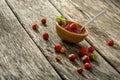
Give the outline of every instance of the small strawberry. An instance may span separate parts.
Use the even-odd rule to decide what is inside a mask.
[[[77,72],[80,73],[82,73],[83,70],[80,66],[78,69],[77,67]]]
[[[76,30],[77,29],[77,25],[75,23],[71,23],[69,27],[70,27],[71,30]]]
[[[97,55],[93,53],[92,52],[89,56],[90,60],[95,60],[95,62],[98,58],[98,55]]]
[[[54,49],[56,52],[60,52],[60,51],[62,47],[60,44],[56,44],[54,48]]]
[[[89,54],[88,53],[87,49],[84,47],[80,49],[79,52],[82,56]]]
[[[67,51],[68,50],[64,47],[62,47],[60,51],[62,53],[66,53]]]
[[[89,63],[85,63],[84,65],[85,69],[91,69],[91,64]]]
[[[94,47],[92,46],[88,48],[88,51],[92,53],[94,51]]]
[[[114,45],[114,41],[112,40],[110,40],[107,42],[109,46],[113,46]]]
[[[37,24],[33,24],[32,27],[33,30],[37,30],[39,26]]]
[[[55,59],[57,60],[55,61],[59,61],[58,62],[62,60],[62,56],[60,55],[56,55]]]
[[[90,53],[89,57],[91,61],[93,58],[94,53]]]
[[[41,19],[42,24],[46,24],[46,18],[42,18],[44,19]]]
[[[43,39],[48,40],[49,36],[49,34],[48,33],[44,33],[43,35]]]
[[[76,57],[76,55],[74,54],[70,54],[68,58],[69,58],[70,61],[75,61]]]
[[[85,55],[82,57],[83,62],[86,63],[86,62],[90,63],[90,59],[89,56]]]

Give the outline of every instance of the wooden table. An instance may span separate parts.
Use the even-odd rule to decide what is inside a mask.
[[[118,0],[0,0],[0,80],[120,80],[120,1]],[[62,41],[57,35],[55,29],[55,18],[58,16],[62,15],[66,17],[67,19],[76,21],[80,23],[80,24],[84,24],[102,10],[106,10],[106,14],[98,18],[92,23],[87,26],[88,31],[89,29],[89,34],[87,38],[83,41],[77,44],[69,44]],[[81,58],[78,53],[78,50],[82,48],[83,47],[87,47],[87,48],[91,45],[95,47],[95,49],[94,53],[98,55],[99,59],[96,61],[91,61],[92,69],[90,70],[83,69],[85,70],[80,74],[76,71],[77,67],[81,67],[84,68],[84,66]],[[58,43],[67,48],[68,52],[65,56],[65,54],[59,54],[62,55],[63,59],[60,63],[56,62],[55,57],[58,53],[57,54],[54,50],[54,45]],[[72,53],[76,53],[77,57],[76,61],[74,62],[69,61],[68,56],[68,55]],[[47,41],[42,38],[42,34],[45,32],[48,32],[50,36],[49,40]],[[115,45],[111,47],[107,45],[107,40],[110,40],[108,39],[112,39],[115,41]],[[36,23],[40,26],[37,32],[32,29],[31,25],[35,23]],[[45,17],[46,17],[47,21],[47,26],[42,25],[40,21],[40,20]]]

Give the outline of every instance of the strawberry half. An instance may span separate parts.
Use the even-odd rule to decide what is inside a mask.
[[[82,57],[83,62],[86,63],[86,62],[90,63],[90,59],[89,56],[85,55]]]
[[[43,39],[48,40],[49,36],[49,34],[48,33],[44,33],[43,35]]]
[[[70,54],[68,58],[69,58],[70,61],[75,61],[76,57],[76,55],[74,54]]]
[[[107,42],[109,46],[113,46],[114,45],[114,41],[112,40],[108,40],[108,42]]]
[[[92,46],[88,48],[88,51],[92,53],[94,51],[94,47]]]
[[[60,51],[62,47],[60,44],[56,44],[54,48],[54,49],[56,52],[60,52]]]
[[[88,52],[86,48],[84,47],[79,50],[80,55],[82,55],[83,56],[88,54]]]

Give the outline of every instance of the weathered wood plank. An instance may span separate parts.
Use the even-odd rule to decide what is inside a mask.
[[[96,50],[113,66],[116,70],[120,72],[120,53],[119,55],[120,49],[120,37],[118,36],[120,33],[120,7],[117,6],[120,6],[120,2],[117,0],[69,0],[71,1],[63,0],[50,0],[50,1],[62,14],[66,16],[66,18],[74,20],[81,23],[82,24],[84,24],[102,10],[106,10],[106,14],[102,16],[97,19],[92,23],[88,25],[88,28],[90,33],[86,40],[92,45],[95,46]],[[115,41],[115,45],[112,47],[108,46],[107,43],[107,42],[109,39],[113,39]],[[114,3],[114,4],[112,3],[113,1]]]
[[[65,80],[119,80],[119,75],[104,59],[96,52],[94,53],[98,54],[100,60],[98,62],[94,62],[92,63],[93,69],[92,71],[84,70],[83,74],[82,75],[77,73],[76,70],[76,68],[80,66],[83,67],[83,63],[81,59],[81,57],[77,56],[77,60],[73,63],[68,60],[68,56],[70,53],[74,53],[77,55],[78,55],[77,51],[82,47],[86,47],[91,46],[85,41],[81,42],[83,43],[71,45],[63,42],[60,40],[55,32],[55,18],[60,15],[62,15],[48,2],[50,1],[44,0],[34,0],[36,1],[30,0],[18,0],[20,1],[12,0],[7,0],[7,2],[12,9],[15,14],[18,18],[20,22],[24,27],[31,37],[35,42],[37,45],[41,50],[46,57],[56,70],[61,77]],[[67,48],[69,53],[65,54],[67,55],[61,54],[63,56],[63,60],[59,63],[55,61],[55,56],[56,54],[53,48],[55,43],[59,43],[61,44]],[[32,30],[31,26],[33,23],[37,23],[41,26],[40,27],[38,30],[38,32],[36,32],[33,30]],[[44,27],[44,25],[40,24],[40,19],[44,17],[48,18],[47,19],[47,27]],[[47,41],[43,40],[42,35],[44,32],[48,32],[50,36],[49,40]]]
[[[0,0],[0,80],[61,80],[61,79],[57,73],[55,71],[50,64],[46,59],[42,53],[41,53],[39,49],[32,40],[20,24],[4,0]]]

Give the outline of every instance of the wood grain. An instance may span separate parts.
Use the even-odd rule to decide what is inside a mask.
[[[11,8],[18,19],[23,26],[24,28],[32,39],[34,40],[36,44],[42,52],[46,58],[47,58],[54,68],[62,78],[64,80],[119,80],[119,73],[112,68],[95,50],[96,55],[97,53],[98,55],[100,60],[99,60],[96,62],[92,62],[93,69],[91,71],[87,70],[84,69],[83,73],[84,74],[78,74],[76,70],[78,66],[79,67],[83,67],[84,68],[84,66],[80,56],[78,54],[78,50],[82,47],[89,47],[90,45],[85,41],[81,42],[83,43],[75,44],[69,44],[61,41],[59,37],[57,35],[55,31],[55,18],[60,15],[61,15],[51,3],[47,0],[28,0],[6,0],[8,4]],[[54,50],[54,45],[59,43],[64,46],[68,49],[68,53],[66,55],[64,54],[56,53]],[[72,53],[75,53],[77,56],[77,60],[74,62],[70,62],[68,59],[68,55]],[[40,27],[36,33],[33,29],[32,31],[31,25],[34,23],[38,23]],[[42,38],[42,34],[45,32],[48,32],[50,36],[49,40],[47,41],[46,41]],[[60,63],[56,62],[55,57],[58,54],[62,55],[63,59]],[[44,17],[48,18],[47,19],[47,25],[45,26],[40,23],[40,20]],[[57,3],[56,0],[55,2]]]
[[[0,0],[0,80],[61,80],[61,78],[59,76],[52,67],[38,48],[20,24],[4,0]]]
[[[120,71],[120,53],[119,55],[120,49],[120,36],[119,38],[120,30],[120,2],[117,0],[68,0],[70,1],[64,0],[50,0],[50,1],[64,16],[68,19],[74,20],[80,23],[80,24],[84,24],[97,14],[102,10],[104,10],[106,11],[105,15],[102,16],[98,18],[92,23],[91,23],[86,27],[88,28],[90,33],[88,37],[86,39],[90,44],[94,46],[101,56],[103,56],[107,62],[111,64],[119,73]],[[107,45],[107,41],[111,39],[113,39],[115,41],[115,45],[112,47],[111,47]]]

